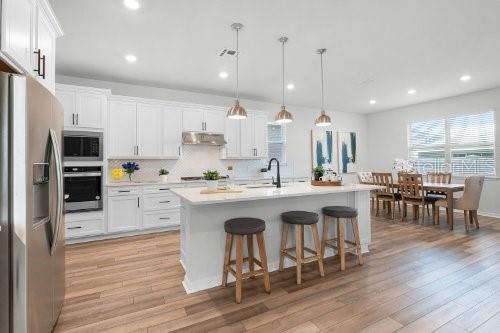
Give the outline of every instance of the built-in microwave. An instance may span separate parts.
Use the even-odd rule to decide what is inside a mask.
[[[74,131],[64,131],[64,161],[103,161],[103,132]]]

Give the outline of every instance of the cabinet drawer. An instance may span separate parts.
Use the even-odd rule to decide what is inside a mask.
[[[143,190],[145,195],[146,194],[171,194],[170,189],[178,187],[183,187],[183,185],[181,184],[166,184],[164,185],[145,186]]]
[[[143,200],[143,207],[144,211],[162,210],[169,209],[178,208],[180,205],[180,201],[178,197],[172,194],[170,195],[158,195],[151,194],[147,195],[144,195]]]
[[[111,187],[109,188],[108,189],[108,195],[109,197],[116,196],[133,195],[137,195],[141,192],[139,187]]]
[[[143,213],[143,228],[153,228],[171,226],[176,226],[180,224],[180,212],[179,208],[174,210],[167,211],[147,212]]]
[[[67,222],[65,228],[66,234],[66,238],[74,238],[102,234],[104,231],[104,219],[97,219],[95,220],[87,220],[81,221]]]

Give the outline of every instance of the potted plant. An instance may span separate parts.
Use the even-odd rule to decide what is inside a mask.
[[[132,181],[132,176],[136,170],[137,171],[140,170],[139,166],[140,165],[135,162],[127,162],[123,164],[122,163],[122,167],[129,178],[129,181]]]
[[[324,171],[325,171],[322,165],[319,165],[315,167],[313,171],[314,173],[314,179],[317,181],[319,181],[322,176],[324,175]]]
[[[216,191],[218,187],[219,172],[216,170],[207,170],[207,171],[203,173],[204,178],[207,182],[207,189],[210,191]]]
[[[168,182],[168,179],[169,171],[163,168],[162,167],[159,171],[159,175],[162,183],[163,181],[164,183]]]

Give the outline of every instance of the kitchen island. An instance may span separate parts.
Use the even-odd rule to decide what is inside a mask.
[[[264,233],[268,262],[268,268],[270,272],[278,269],[279,261],[279,253],[282,225],[280,216],[282,212],[293,210],[304,210],[319,213],[320,217],[318,228],[322,230],[321,208],[325,206],[340,205],[358,208],[358,215],[362,252],[368,252],[371,239],[370,206],[370,191],[380,187],[362,184],[349,184],[342,186],[313,186],[308,183],[289,183],[280,188],[272,187],[267,185],[240,187],[241,193],[224,193],[204,194],[200,193],[203,188],[175,188],[171,191],[181,198],[181,263],[185,271],[183,283],[186,293],[190,293],[221,285],[225,240],[224,222],[229,219],[239,217],[254,217],[263,219],[266,223],[266,229]],[[312,247],[312,236],[307,227],[304,239],[306,246]],[[352,233],[350,229],[350,224],[347,224],[347,238],[352,241]],[[327,249],[326,257],[334,255],[333,250]],[[294,246],[294,237],[289,237],[289,246]],[[295,265],[290,261],[285,260],[285,266]],[[333,233],[335,228],[330,227]]]

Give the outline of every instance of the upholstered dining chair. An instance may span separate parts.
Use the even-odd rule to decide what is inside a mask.
[[[454,198],[453,208],[465,211],[464,212],[464,223],[466,231],[469,231],[470,225],[475,224],[476,228],[479,228],[479,225],[477,211],[478,210],[485,176],[470,176],[465,179],[464,190],[462,197],[458,198]],[[447,208],[447,200],[442,199],[435,202],[436,208],[437,208],[434,212],[436,221],[439,223],[439,207],[443,207]]]

